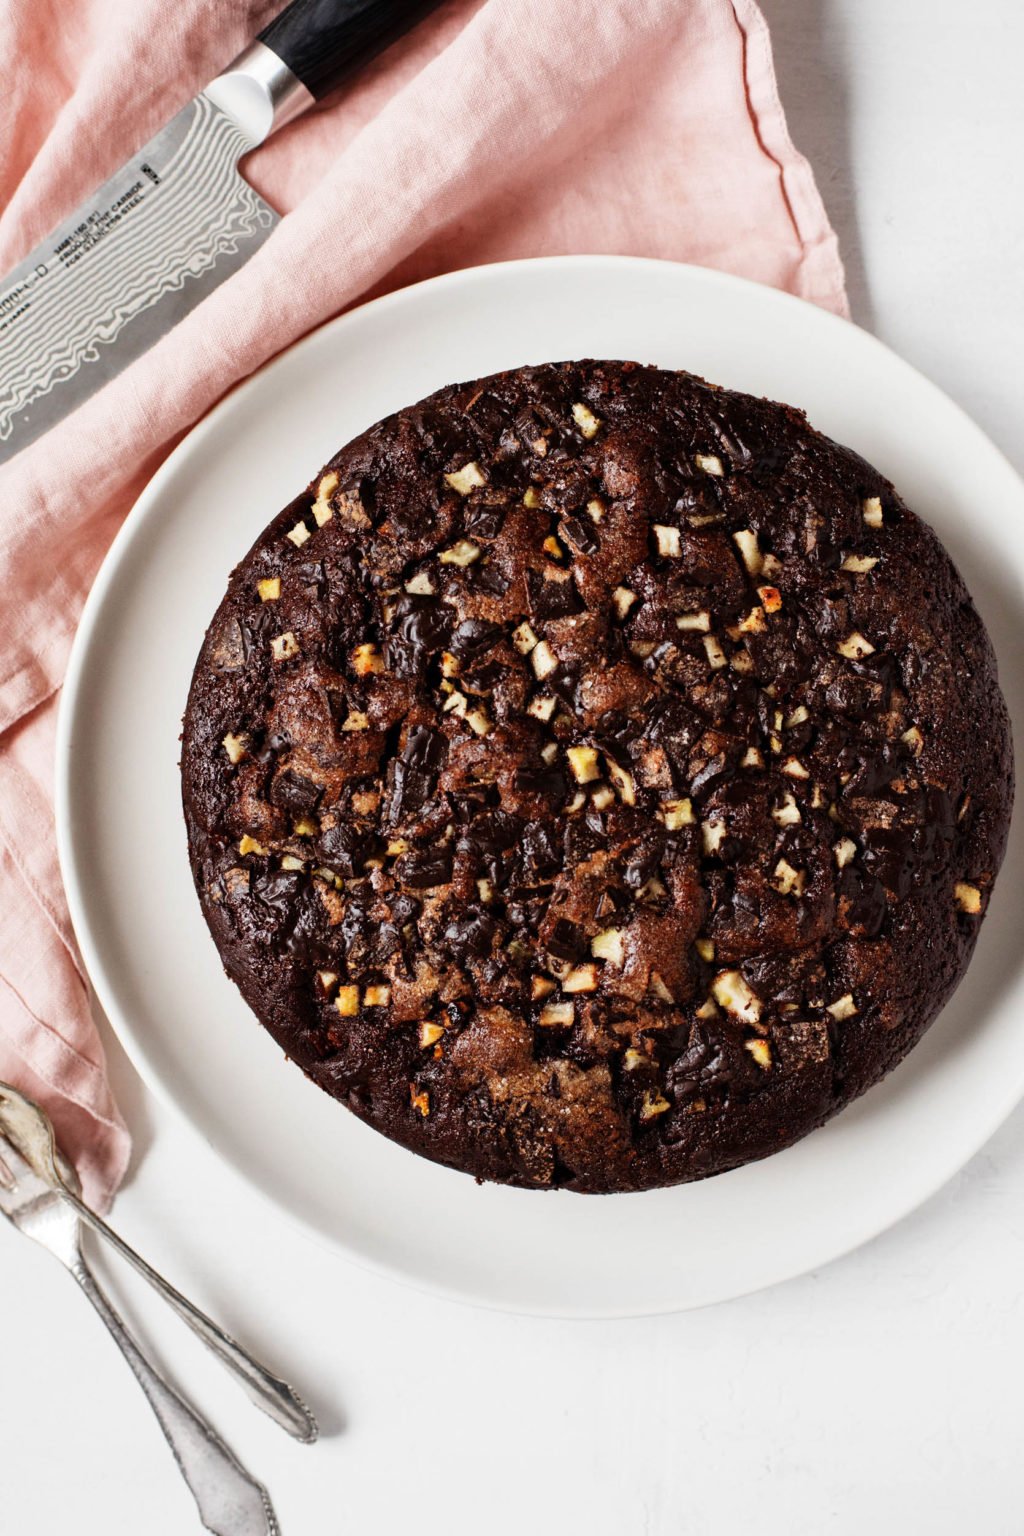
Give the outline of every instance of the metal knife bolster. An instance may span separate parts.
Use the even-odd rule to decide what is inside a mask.
[[[240,54],[227,69],[208,86],[203,94],[235,121],[250,140],[250,148],[260,144],[273,132],[295,118],[316,102],[314,96],[281,58],[261,41],[255,41]]]

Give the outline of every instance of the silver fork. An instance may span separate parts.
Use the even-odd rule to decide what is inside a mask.
[[[93,1276],[80,1251],[80,1222],[74,1210],[30,1168],[5,1138],[0,1138],[0,1210],[18,1229],[44,1246],[68,1268],[118,1345],[154,1411],[186,1483],[194,1497],[204,1526],[216,1536],[279,1536],[279,1529],[266,1489],[247,1472],[206,1422],[167,1382],[145,1356]]]
[[[56,1145],[51,1121],[39,1105],[8,1083],[0,1082],[0,1141],[4,1140],[19,1154],[38,1177],[75,1211],[79,1218],[106,1240],[162,1297],[244,1387],[253,1402],[291,1435],[309,1445],[318,1438],[318,1427],[313,1414],[291,1386],[269,1370],[159,1274],[81,1200],[77,1176]]]

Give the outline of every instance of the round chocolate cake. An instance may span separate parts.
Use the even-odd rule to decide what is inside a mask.
[[[377,425],[346,447],[268,528],[233,574],[196,666],[184,725],[184,804],[197,893],[226,968],[259,1019],[315,1083],[405,1147],[484,1179],[595,1192],[635,1190],[706,1176],[773,1152],[813,1129],[895,1066],[931,1022],[967,966],[1005,845],[1012,794],[1011,741],[991,646],[957,571],[934,535],[869,464],[811,430],[801,412],[638,364],[585,362],[533,367],[446,389]]]

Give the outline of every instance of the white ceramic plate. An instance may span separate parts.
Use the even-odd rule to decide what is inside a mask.
[[[65,686],[58,756],[58,811],[62,863],[76,929],[100,1000],[146,1082],[182,1110],[225,1160],[287,1212],[361,1263],[452,1296],[502,1308],[580,1316],[630,1315],[693,1307],[753,1290],[821,1265],[882,1231],[938,1189],[992,1133],[1024,1091],[1024,1042],[1018,901],[1024,850],[1016,836],[966,981],[922,1044],[888,1081],[821,1130],[774,1158],[700,1184],[636,1195],[590,1198],[486,1186],[412,1156],[373,1132],[307,1082],[256,1023],[223,973],[192,888],[179,798],[178,735],[194,659],[231,569],[261,529],[341,444],[382,416],[445,384],[515,365],[591,355],[686,368],[724,384],[804,406],[817,426],[877,464],[946,540],[989,624],[1015,715],[1020,719],[1024,486],[986,438],[946,397],[865,332],[786,295],[706,270],[599,256],[514,263],[459,272],[380,299],[322,328],[236,390],[182,442],[145,490],[115,543],[88,602]]]

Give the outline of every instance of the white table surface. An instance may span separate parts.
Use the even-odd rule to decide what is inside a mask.
[[[313,1243],[218,1165],[194,1132],[146,1092],[114,1045],[115,1082],[138,1143],[134,1175],[117,1203],[116,1223],[147,1255],[242,1339],[292,1377],[315,1404],[326,1434],[315,1449],[294,1445],[264,1419],[134,1278],[114,1277],[112,1288],[170,1370],[271,1490],[285,1536],[455,1536],[569,1532],[574,1536],[822,1536],[928,1532],[930,1536],[1020,1536],[1019,1478],[1024,1330],[1024,1109],[943,1192],[895,1230],[838,1264],[767,1293],[698,1313],[632,1322],[573,1324],[488,1314],[442,1302],[367,1276]],[[999,0],[765,0],[793,136],[811,157],[844,246],[855,315],[961,401],[1024,470],[1024,332],[1021,55],[1024,50],[1024,9]],[[61,1269],[43,1252],[0,1230],[0,1529],[14,1536],[181,1536],[200,1527],[165,1445],[119,1357]]]

